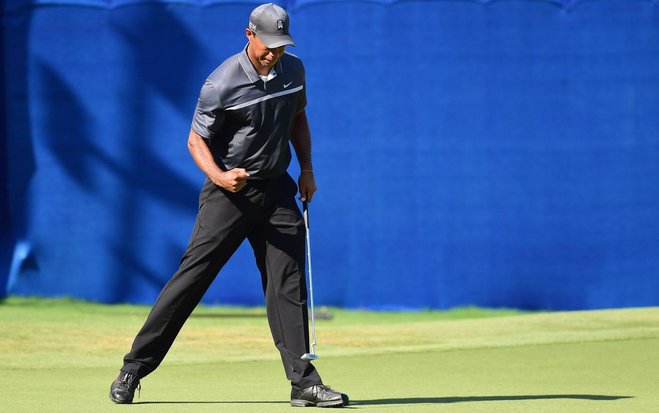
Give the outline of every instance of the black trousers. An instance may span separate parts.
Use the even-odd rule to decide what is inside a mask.
[[[145,323],[134,340],[131,351],[125,356],[122,370],[130,372],[141,378],[155,370],[163,360],[183,325],[219,272],[243,241],[247,238],[253,248],[258,268],[261,274],[269,324],[275,344],[280,353],[287,377],[296,389],[323,383],[311,362],[299,358],[309,350],[309,339],[305,274],[305,231],[303,221],[295,200],[298,188],[288,173],[278,178],[261,181],[252,180],[238,193],[228,192],[207,180],[201,192],[198,213],[191,238],[178,270],[162,290]]]

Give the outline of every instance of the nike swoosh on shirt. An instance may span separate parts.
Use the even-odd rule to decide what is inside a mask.
[[[292,81],[288,83],[283,85],[284,88],[288,88],[293,82]]]

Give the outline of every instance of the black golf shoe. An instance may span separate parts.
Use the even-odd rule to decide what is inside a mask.
[[[132,403],[134,397],[134,393],[136,389],[139,391],[141,388],[139,378],[130,372],[121,371],[118,377],[112,383],[110,391],[110,398],[114,403],[123,404],[128,404]]]
[[[296,407],[341,407],[349,405],[349,399],[348,395],[333,390],[329,387],[324,385],[315,385],[301,390],[293,389],[291,393],[291,406]]]

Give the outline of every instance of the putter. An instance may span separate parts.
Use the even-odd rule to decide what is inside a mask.
[[[312,329],[312,333],[311,352],[301,356],[301,359],[306,360],[316,360],[320,357],[315,352],[316,341],[315,324],[314,301],[313,289],[312,272],[311,260],[310,241],[310,229],[309,218],[308,203],[305,199],[303,202],[303,215],[306,233],[306,245],[307,259],[309,283],[310,310]]]

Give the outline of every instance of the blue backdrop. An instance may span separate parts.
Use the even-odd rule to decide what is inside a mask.
[[[377,308],[442,308],[465,305],[566,309],[659,305],[659,4],[648,0],[554,1],[342,1],[302,0],[281,2],[291,11],[291,29],[307,68],[309,107],[319,192],[311,208],[315,293],[319,304]],[[107,302],[151,303],[176,268],[190,233],[203,177],[187,153],[186,139],[199,88],[217,64],[245,46],[244,27],[254,1],[13,0],[3,3],[3,87],[5,108],[0,179],[0,294],[76,297]],[[205,296],[205,303],[262,304],[260,281],[248,244],[243,246]]]

